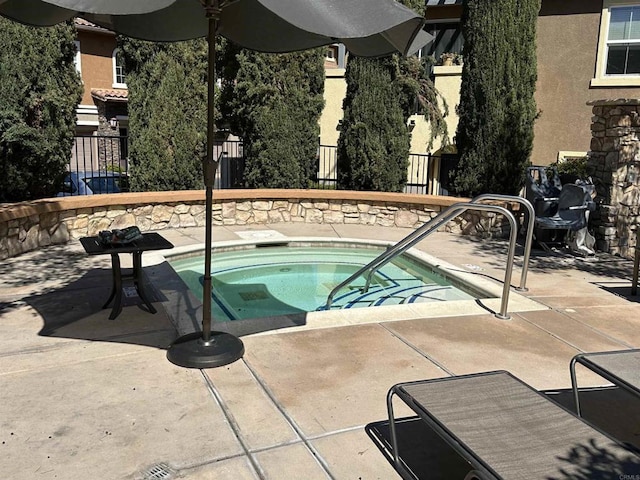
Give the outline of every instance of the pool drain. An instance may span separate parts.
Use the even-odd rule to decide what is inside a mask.
[[[143,472],[144,476],[144,480],[164,480],[171,479],[173,475],[174,471],[167,465],[163,463],[155,465]]]

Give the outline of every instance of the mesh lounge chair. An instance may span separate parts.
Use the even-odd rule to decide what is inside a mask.
[[[398,447],[392,397],[397,395],[433,430],[471,465],[466,480],[507,479],[533,480],[538,479],[604,479],[633,478],[640,473],[640,453],[622,445],[505,371],[497,371],[477,374],[398,384],[391,388],[387,397],[391,435],[391,450],[396,469],[405,479],[417,478],[402,461]]]

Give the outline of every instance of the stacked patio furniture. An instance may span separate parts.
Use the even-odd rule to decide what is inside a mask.
[[[533,166],[527,168],[526,175],[525,197],[532,203],[535,212],[534,237],[539,245],[544,248],[548,248],[548,244],[567,244],[571,250],[582,255],[594,255],[593,247],[595,240],[588,231],[588,225],[589,213],[595,209],[593,198],[595,194],[594,186],[588,181],[577,179],[570,183],[566,180],[562,183],[561,178],[556,169],[552,167]]]

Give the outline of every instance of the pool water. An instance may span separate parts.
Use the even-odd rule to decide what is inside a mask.
[[[333,288],[383,252],[383,248],[312,247],[271,246],[261,248],[239,249],[212,253],[212,313],[216,321],[233,320],[324,310],[328,296]],[[365,282],[364,276],[359,278],[336,294],[330,309],[344,309],[391,305],[471,299],[476,297],[454,286],[443,276],[411,257],[400,255],[373,275],[369,291],[361,292]],[[172,261],[171,265],[194,294],[201,300],[204,268],[203,255]]]

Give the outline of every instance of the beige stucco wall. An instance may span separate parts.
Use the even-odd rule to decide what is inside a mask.
[[[343,117],[342,103],[346,93],[345,69],[336,68],[338,69],[326,69],[325,90],[324,96],[325,100],[325,105],[320,120],[320,141],[321,145],[326,145],[333,146],[337,145],[339,134],[337,127],[339,122]]]
[[[447,124],[449,143],[453,144],[458,121],[458,117],[456,113],[456,108],[459,102],[462,66],[435,66],[434,71],[434,85],[448,106],[448,113],[445,119]],[[414,115],[408,120],[416,123],[412,133],[410,152],[414,154],[438,153],[442,146],[442,139],[435,138],[432,145],[429,149],[430,125],[422,115]],[[431,159],[428,192],[436,195],[440,190],[439,180],[440,176],[440,160],[438,157]],[[420,164],[424,159],[412,155],[409,160],[408,173],[421,171]],[[441,108],[444,112],[444,106],[441,102]]]
[[[109,89],[113,88],[113,76],[112,53],[116,46],[115,35],[108,32],[99,32],[83,30],[79,30],[77,38],[80,42],[82,76],[84,87],[84,93],[81,101],[81,105],[95,105],[91,95],[90,88],[98,88]]]
[[[346,82],[344,77],[345,69],[328,70],[325,82],[325,106],[320,121],[320,143],[323,145],[336,146],[340,132],[336,128],[343,115],[342,105],[346,92]],[[455,108],[459,100],[459,93],[461,81],[462,66],[454,66],[450,67],[435,67],[435,85],[445,99],[449,108],[449,113],[447,120],[450,141],[453,141],[457,124],[457,117],[455,113]],[[426,153],[429,140],[429,125],[422,115],[414,115],[408,120],[416,123],[412,133],[410,153]],[[438,150],[441,142],[437,139],[430,151],[434,152]]]

